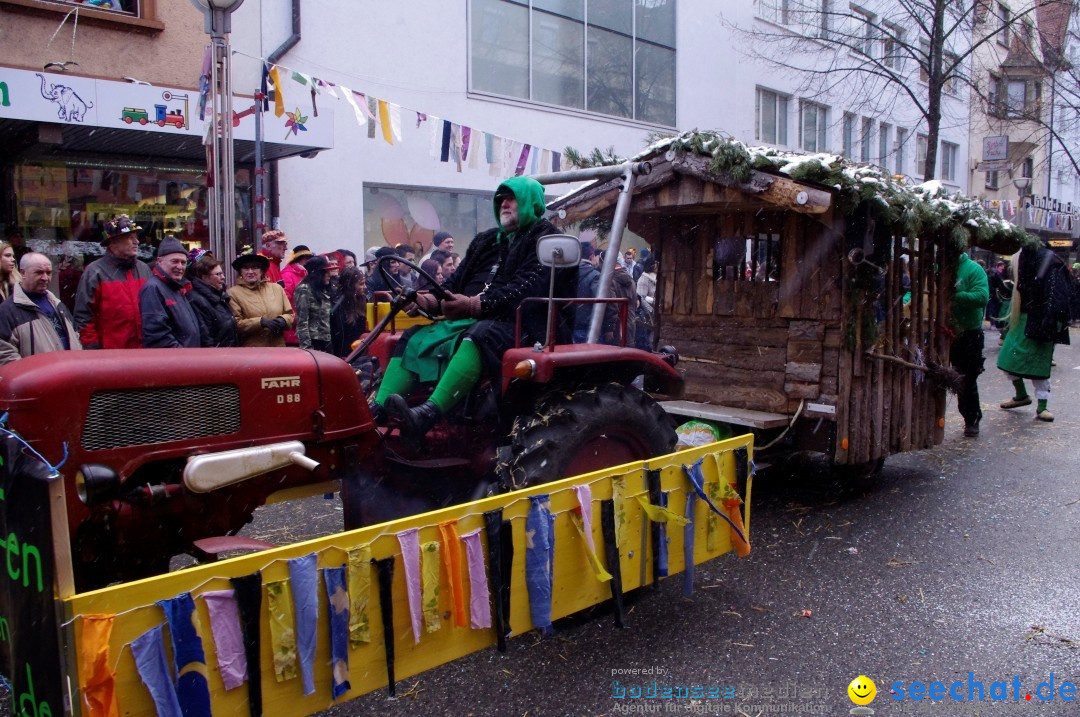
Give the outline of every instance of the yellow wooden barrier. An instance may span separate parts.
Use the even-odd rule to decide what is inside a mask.
[[[483,527],[483,512],[503,508],[503,520],[511,522],[515,549],[512,574],[510,623],[513,636],[532,630],[525,576],[525,521],[533,495],[550,494],[550,510],[555,516],[555,555],[551,616],[554,620],[611,599],[610,583],[598,581],[589,566],[583,544],[567,513],[578,505],[574,486],[590,484],[593,500],[593,532],[598,555],[605,564],[599,502],[613,497],[613,485],[621,480],[623,499],[614,510],[624,518],[620,556],[624,593],[652,581],[652,558],[648,538],[648,523],[636,497],[648,498],[645,472],[659,470],[662,491],[669,491],[669,509],[683,516],[688,492],[693,490],[681,467],[702,459],[705,484],[735,481],[736,450],[745,448],[748,460],[753,458],[751,434],[649,460],[577,476],[549,484],[360,529],[86,593],[63,600],[66,645],[75,646],[81,627],[78,615],[117,614],[110,644],[110,662],[117,663],[116,690],[122,715],[156,715],[148,693],[140,681],[128,643],[147,630],[164,622],[164,613],[154,603],[190,591],[195,598],[199,631],[204,645],[214,714],[247,715],[248,686],[225,691],[218,670],[205,602],[198,597],[204,591],[230,589],[229,579],[262,570],[263,583],[289,578],[286,560],[317,552],[319,568],[343,566],[348,550],[370,544],[374,559],[401,555],[396,533],[418,527],[420,542],[440,540],[437,524],[457,519],[459,534]],[[278,683],[274,675],[264,589],[261,620],[262,688],[264,712],[277,716],[308,715],[387,685],[382,625],[374,571],[370,606],[371,642],[349,651],[351,691],[332,702],[327,601],[321,587],[315,665],[315,694],[303,697],[300,678]],[[449,617],[449,589],[440,590],[442,629],[422,635],[419,645],[414,645],[401,558],[394,563],[393,598],[397,681],[495,644],[495,631],[454,627]],[[711,551],[705,538],[709,507],[699,499],[695,506],[695,565],[732,550],[729,530],[724,522]],[[682,527],[669,526],[669,576],[685,569]],[[750,486],[747,482],[743,518],[749,539]],[[75,710],[79,713],[77,685],[73,683]],[[466,607],[468,603],[468,579],[464,580]]]

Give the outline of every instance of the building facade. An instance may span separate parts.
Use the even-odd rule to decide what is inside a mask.
[[[1070,72],[1069,28],[1073,21],[1070,2],[997,1],[985,3],[979,20],[982,32],[993,35],[993,41],[985,43],[973,56],[971,107],[972,192],[1002,215],[1042,238],[1051,247],[1066,256],[1072,249],[1075,238],[1080,237],[1080,211],[1076,169],[1072,162],[1077,134],[1074,94],[1068,86],[1076,83]]]
[[[583,152],[611,148],[621,157],[640,152],[654,135],[695,128],[720,130],[748,144],[769,144],[793,151],[841,153],[921,179],[917,165],[926,143],[920,115],[901,98],[875,105],[859,97],[860,76],[852,76],[839,86],[809,91],[796,73],[780,73],[752,55],[753,38],[744,29],[787,36],[807,31],[782,13],[787,0],[742,0],[720,3],[697,0],[457,0],[417,0],[399,8],[374,0],[320,1],[317,13],[305,11],[304,0],[247,0],[237,13],[234,28],[238,91],[259,86],[262,60],[274,54],[281,74],[301,79],[284,83],[285,106],[313,111],[309,89],[316,89],[318,107],[336,103],[334,150],[312,158],[278,163],[277,221],[293,240],[322,249],[429,241],[435,231],[450,230],[460,241],[493,224],[490,197],[499,180],[523,163],[526,172],[564,168],[567,145]],[[946,97],[938,166],[947,158],[946,187],[967,190],[967,97],[960,86]],[[375,99],[387,102],[394,143],[385,141]],[[885,36],[869,38],[865,51],[878,56],[891,50]],[[903,70],[918,91],[918,65],[911,60]],[[351,108],[341,100],[347,93],[358,107]],[[294,5],[303,21],[294,25]]]

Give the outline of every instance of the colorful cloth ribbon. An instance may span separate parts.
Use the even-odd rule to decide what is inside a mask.
[[[332,691],[332,699],[336,699],[351,688],[349,680],[349,641],[350,597],[346,589],[346,566],[335,568],[324,568],[323,575],[327,597],[331,643]]]
[[[278,67],[274,65],[269,73],[269,77],[274,87],[274,113],[275,117],[279,118],[284,115],[285,109],[284,94],[282,90],[282,84]]]
[[[158,625],[144,633],[131,642],[131,647],[137,670],[141,680],[148,690],[155,707],[158,717],[184,717],[172,678],[172,672],[168,666],[163,639],[163,625]]]
[[[600,582],[607,582],[613,578],[607,571],[601,563],[589,538],[592,537],[588,534],[581,515],[575,511],[570,513],[570,518],[572,523],[582,538],[582,541],[589,564],[592,569],[595,576]]]
[[[382,137],[388,144],[393,145],[394,141],[387,102],[379,99],[377,103],[379,120],[381,128]]]
[[[257,571],[249,575],[230,579],[234,589],[244,640],[244,647],[248,676],[248,693],[249,713],[251,717],[262,717],[261,670],[261,633],[260,626],[261,616],[262,582],[261,573]]]
[[[461,572],[461,546],[458,534],[456,521],[449,521],[440,524],[439,529],[442,541],[443,568],[447,576],[453,623],[456,627],[466,628],[468,624],[465,612],[464,595]]]
[[[485,529],[487,536],[488,560],[495,611],[494,622],[498,652],[506,652],[506,640],[509,635],[510,575],[512,570],[513,552],[512,530],[502,519],[502,508],[484,512]]]
[[[554,531],[554,516],[550,511],[550,499],[547,493],[530,497],[530,509],[526,519],[526,584],[529,596],[530,614],[533,626],[545,635],[552,633],[551,620],[551,604],[553,587]]]
[[[275,676],[278,682],[297,678],[297,643],[294,628],[292,599],[287,579],[267,583],[266,588],[268,601],[269,627]]]
[[[238,606],[234,590],[221,590],[201,593],[207,608],[217,660],[218,669],[226,691],[231,690],[243,684],[248,678],[246,658]]]
[[[616,538],[616,529],[615,508],[613,500],[603,500],[601,504],[601,527],[605,545],[605,550],[608,570],[612,576],[610,583],[612,596],[614,620],[617,627],[622,628],[626,627],[625,622],[622,595],[621,560]]]
[[[314,663],[318,618],[318,577],[317,554],[312,554],[288,560],[288,565],[295,610],[295,627],[304,696],[315,693],[314,680]]]
[[[429,541],[422,544],[421,549],[422,599],[424,626],[427,633],[437,632],[441,627],[439,604],[439,595],[441,562],[440,557],[440,544],[436,541]]]
[[[385,655],[389,693],[391,697],[396,697],[394,631],[392,586],[394,569],[394,557],[374,560],[379,588],[380,610],[383,632]]]
[[[115,673],[111,668],[109,642],[115,616],[111,614],[90,614],[82,616],[80,638],[78,644],[78,663],[79,685],[85,712],[88,717],[119,717],[119,710],[115,692]]]
[[[636,498],[650,521],[663,525],[669,523],[681,526],[688,522],[686,518],[674,511],[667,508],[665,504],[657,505],[652,504],[643,496],[637,496]]]
[[[420,565],[420,550],[417,527],[397,533],[397,538],[402,552],[402,556],[412,629],[414,638],[414,644],[418,644],[421,636],[423,616]]]
[[[738,522],[728,515],[720,511],[703,489],[704,476],[702,470],[703,459],[698,459],[689,467],[684,464],[682,467],[685,474],[693,486],[696,494],[705,502],[714,513],[727,522],[732,530],[732,545],[741,553],[744,545],[747,555],[749,551],[749,545],[741,525],[741,517],[736,508],[735,512]],[[723,491],[725,486],[720,486],[719,490]]]
[[[348,592],[350,600],[349,619],[349,643],[354,649],[363,644],[369,643],[371,639],[369,607],[371,588],[371,546],[367,545],[348,551]]]
[[[470,619],[470,628],[475,629],[491,628],[490,596],[484,560],[483,547],[479,528],[460,536],[465,545],[469,579],[470,605],[469,609]]]
[[[197,629],[197,619],[194,602],[190,593],[185,592],[174,598],[156,603],[164,610],[169,628],[177,678],[177,695],[184,717],[211,717],[210,696],[203,645]]]

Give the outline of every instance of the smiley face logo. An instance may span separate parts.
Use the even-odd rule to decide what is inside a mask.
[[[876,696],[876,684],[863,674],[851,681],[848,687],[848,693],[849,697],[854,704],[862,706],[870,704]]]

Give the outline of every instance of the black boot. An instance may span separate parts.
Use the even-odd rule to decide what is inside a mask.
[[[403,397],[397,394],[393,394],[386,399],[386,408],[389,414],[399,419],[402,424],[402,433],[404,437],[414,440],[422,439],[430,429],[441,414],[437,406],[432,401],[427,401],[414,408],[410,408]]]
[[[376,425],[380,427],[385,427],[388,422],[388,418],[386,408],[382,405],[373,400],[371,400],[368,405],[373,419]]]

